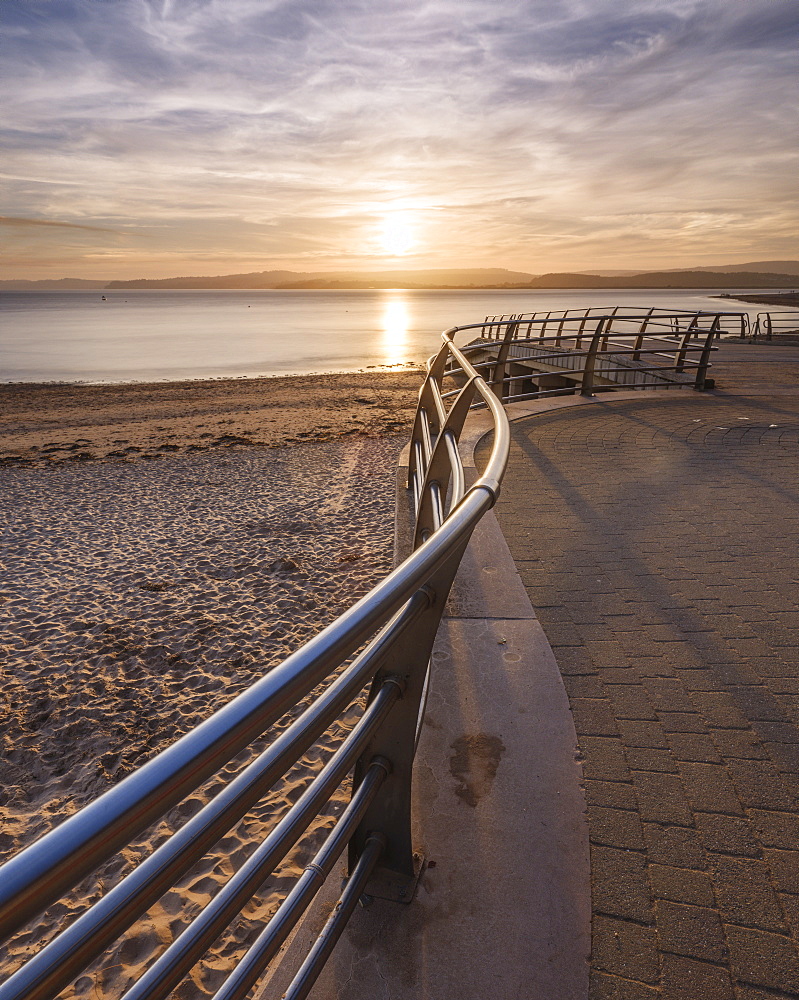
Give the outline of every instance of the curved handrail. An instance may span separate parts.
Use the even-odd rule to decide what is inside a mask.
[[[69,818],[0,867],[0,936],[14,933],[220,769],[326,680],[328,686],[290,727],[178,831],[0,986],[0,1000],[42,1000],[53,997],[115,940],[244,815],[326,730],[371,679],[372,685],[365,712],[319,774],[243,866],[124,996],[126,1000],[164,999],[256,891],[306,829],[354,764],[353,799],[313,862],[218,993],[225,1000],[244,997],[296,922],[349,841],[351,876],[340,905],[286,996],[305,996],[366,882],[371,878],[370,894],[409,900],[415,869],[410,837],[410,779],[432,645],[454,575],[475,525],[494,503],[509,455],[509,426],[499,399],[453,339],[457,326],[443,333],[441,350],[430,363],[420,394],[411,447],[417,521],[414,550],[402,563],[340,617],[231,702],[79,812]],[[467,414],[476,401],[491,410],[495,436],[486,469],[467,489],[457,444]],[[449,407],[441,387],[445,377],[461,385]]]

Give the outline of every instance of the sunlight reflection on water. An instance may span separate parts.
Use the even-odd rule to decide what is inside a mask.
[[[382,318],[382,339],[381,346],[383,350],[382,364],[389,365],[400,363],[407,357],[409,342],[409,333],[411,322],[409,304],[402,290],[390,290],[384,304]]]

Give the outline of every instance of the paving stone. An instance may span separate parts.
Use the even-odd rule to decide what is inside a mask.
[[[659,723],[628,720],[619,720],[617,724],[618,730],[625,745],[632,747],[644,747],[668,750],[668,745],[661,727]]]
[[[644,823],[642,827],[649,860],[653,863],[693,869],[706,869],[707,865],[704,849],[696,830],[684,827],[663,826],[652,823]]]
[[[637,801],[634,787],[631,782],[623,782],[601,781],[590,779],[585,782],[586,801],[589,805],[636,811],[637,807]]]
[[[646,691],[641,688],[636,676],[635,685],[606,684],[606,691],[617,719],[624,719],[657,721],[657,716],[647,696]]]
[[[789,994],[781,991],[767,990],[741,983],[734,984],[734,994],[735,1000],[796,1000],[797,995],[793,992]]]
[[[579,743],[583,756],[583,771],[586,778],[591,779],[624,782],[629,782],[631,778],[624,749],[620,739],[612,737],[598,737],[581,734],[579,738]]]
[[[587,698],[594,699],[607,697],[607,693],[603,684],[598,675],[594,674],[588,675],[576,675],[564,677],[564,685],[570,700],[573,698]]]
[[[742,857],[761,857],[761,850],[755,838],[753,830],[748,819],[727,815],[699,812],[694,815],[694,820],[707,850],[719,853],[725,853]]]
[[[789,782],[793,789],[797,789],[797,775],[799,775],[799,746],[790,744],[765,743],[764,746],[785,780]]]
[[[757,734],[750,729],[721,729],[711,728],[711,738],[716,748],[726,758],[737,758],[741,759],[764,760],[768,759],[768,754]]]
[[[578,735],[609,736],[618,736],[618,731],[615,718],[611,704],[607,699],[572,698],[570,703],[575,725]]]
[[[784,893],[777,893],[787,925],[791,928],[792,937],[795,941],[799,940],[799,895]]]
[[[749,721],[747,717],[729,694],[725,692],[698,692],[693,696],[696,706],[710,727],[719,728],[749,729]]]
[[[718,813],[742,814],[743,810],[735,789],[727,774],[727,769],[720,765],[685,762],[679,764],[680,772],[688,799],[695,810]]]
[[[685,688],[681,680],[667,678],[653,677],[644,680],[643,684],[652,705],[655,709],[666,711],[695,711],[695,706],[691,696]]]
[[[663,961],[662,996],[665,1000],[734,1000],[733,988],[728,971],[724,968],[679,955],[664,954]]]
[[[710,876],[703,872],[690,869],[663,865],[649,864],[648,869],[652,893],[654,897],[675,902],[708,907],[715,907],[715,897]]]
[[[647,748],[627,748],[626,757],[630,770],[645,771],[655,771],[665,773],[678,773],[678,767],[675,759],[671,751]]]
[[[772,886],[769,869],[763,861],[710,854],[708,858],[719,906],[719,911],[723,921],[778,932],[787,932],[779,902]]]
[[[659,983],[659,963],[657,953],[657,938],[653,928],[614,918],[598,915],[593,919],[592,950],[592,964],[597,970],[613,974],[626,979],[648,984]]]
[[[778,812],[753,809],[749,814],[754,828],[761,842],[766,846],[787,849],[795,849],[799,843],[799,816],[795,813]]]
[[[707,728],[701,715],[697,712],[688,713],[684,712],[666,712],[658,711],[658,717],[665,733],[694,733],[701,734],[707,732]]]
[[[693,824],[692,816],[679,776],[653,772],[639,772],[633,771],[633,782],[638,801],[639,812],[643,821],[689,826]]]
[[[774,882],[778,890],[784,893],[799,894],[799,842],[795,842],[795,850],[781,850],[768,847],[764,852],[766,862],[771,870]]]
[[[639,813],[622,810],[596,806],[588,806],[590,840],[594,843],[636,850],[640,850],[644,847]]]
[[[779,722],[784,720],[784,716],[779,704],[771,693],[764,685],[748,687],[730,687],[730,694],[735,703],[749,720]]]
[[[598,971],[592,970],[590,975],[589,994],[589,1000],[660,1000],[661,994],[659,989],[626,979]]]
[[[787,789],[776,769],[766,761],[731,760],[726,764],[741,800],[747,808],[792,812],[796,807],[796,799]]]
[[[728,956],[719,915],[714,909],[671,902],[664,900],[657,900],[655,905],[658,934],[664,951],[713,962],[724,962]]]
[[[717,751],[710,734],[678,732],[668,732],[666,736],[671,749],[675,757],[680,760],[692,762],[716,763],[721,764],[722,759]]]
[[[791,996],[795,997],[799,991],[799,960],[794,944],[788,937],[749,928],[727,925],[725,929],[730,955],[730,961],[734,976],[745,983],[787,992]]]
[[[786,748],[799,745],[799,731],[792,722],[782,722],[755,720],[751,725],[765,741],[786,744]]]
[[[591,852],[592,899],[594,908],[597,913],[625,918],[644,924],[652,924],[654,920],[651,895],[646,863],[643,855],[628,850],[592,845]]]

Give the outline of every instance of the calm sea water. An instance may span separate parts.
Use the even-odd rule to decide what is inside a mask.
[[[754,316],[760,307],[720,300],[707,291],[548,291],[291,290],[159,291],[154,290],[91,292],[0,292],[0,381],[120,382],[347,371],[420,363],[438,348],[440,331],[452,325],[479,322],[487,315],[573,308],[627,306],[747,311]]]

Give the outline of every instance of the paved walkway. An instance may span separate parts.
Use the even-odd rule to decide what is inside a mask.
[[[675,393],[566,409],[515,422],[510,468],[496,512],[566,684],[584,761],[592,859],[592,1000],[769,1000],[799,996],[799,415],[798,349],[732,345],[721,357],[759,360],[758,369],[717,365],[718,394]],[[775,394],[773,360],[793,361]]]

